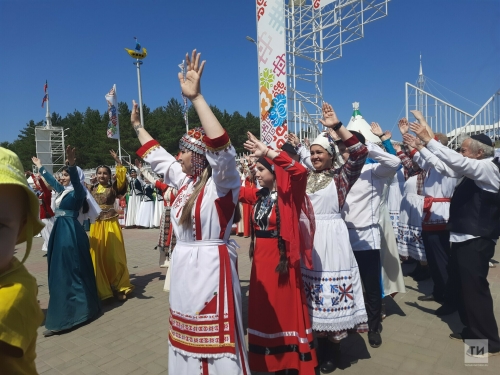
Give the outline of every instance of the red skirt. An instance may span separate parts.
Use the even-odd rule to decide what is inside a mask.
[[[304,291],[300,269],[290,268],[288,274],[282,276],[274,270],[279,262],[279,253],[276,238],[257,238],[251,273],[249,299],[249,322],[248,326],[249,362],[252,371],[267,372],[273,372],[286,369],[297,369],[301,375],[315,374],[314,369],[318,364],[314,347],[312,332]]]

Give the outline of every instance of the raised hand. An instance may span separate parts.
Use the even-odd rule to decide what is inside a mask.
[[[305,146],[309,148],[310,146],[310,142],[308,138],[305,138],[304,141]]]
[[[122,163],[120,159],[115,151],[111,149],[110,151],[109,151],[111,155],[115,161],[118,165],[121,165]]]
[[[402,149],[400,145],[395,143],[394,142],[393,146],[396,152],[399,153],[401,150],[402,152]]]
[[[295,147],[300,143],[298,137],[293,133],[289,133],[288,135],[288,139],[289,143],[293,145]]]
[[[417,139],[416,137],[408,133],[403,135],[403,139],[404,143],[412,148],[417,148]]]
[[[420,122],[424,121],[426,123],[425,117],[423,115],[420,111],[416,110],[412,110],[410,111],[416,119]]]
[[[382,137],[384,134],[383,130],[382,129],[378,123],[374,122],[372,122],[370,126],[371,128],[371,132],[378,137]]]
[[[401,118],[398,123],[398,126],[402,135],[403,135],[408,133],[409,127],[408,120],[405,118]]]
[[[324,102],[322,106],[323,117],[324,118],[319,120],[322,125],[328,128],[332,128],[340,122],[332,106],[328,103]]]
[[[131,119],[131,123],[138,136],[139,136],[139,129],[144,129],[144,124],[141,123],[140,117],[140,113],[138,104],[137,104],[134,99],[132,103]]]
[[[76,154],[76,150],[73,146],[73,148],[69,145],[67,145],[66,150],[66,159],[67,163],[71,166],[75,166],[76,159],[75,154]]]
[[[196,48],[192,52],[191,59],[187,52],[186,55],[187,71],[185,80],[182,71],[178,75],[182,92],[184,95],[192,101],[201,96],[201,92],[200,81],[203,71],[205,65],[205,61],[200,62],[201,53],[196,53]]]
[[[268,147],[263,143],[256,138],[251,132],[247,132],[248,139],[244,144],[244,148],[252,153],[250,156],[256,157],[258,158],[262,156],[266,156],[266,155],[269,151]]]
[[[140,169],[142,168],[142,162],[140,160],[136,159],[135,160],[135,166]]]
[[[426,126],[421,123],[412,122],[411,124],[410,122],[410,130],[416,133],[419,139],[423,141],[425,143],[429,142],[432,138]]]
[[[92,174],[90,177],[90,184],[94,185],[95,184],[97,183],[97,178],[95,174]]]
[[[34,163],[37,168],[41,168],[42,166],[42,164],[39,158],[35,157],[32,157],[32,162]]]

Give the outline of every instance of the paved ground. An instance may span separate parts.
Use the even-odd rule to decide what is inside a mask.
[[[131,281],[136,287],[133,297],[124,303],[114,301],[104,302],[104,314],[94,322],[64,335],[45,338],[41,335],[45,327],[40,327],[37,345],[37,368],[40,374],[88,374],[167,374],[168,304],[168,294],[162,291],[165,270],[158,267],[158,255],[154,248],[158,230],[124,230]],[[430,281],[418,283],[406,276],[407,293],[386,300],[388,317],[383,323],[383,345],[376,350],[368,346],[366,335],[351,334],[343,343],[343,350],[348,360],[344,370],[335,371],[350,374],[378,374],[382,375],[399,374],[475,374],[500,373],[500,356],[490,358],[488,367],[465,367],[463,343],[448,339],[449,332],[461,328],[457,313],[442,319],[429,313],[439,306],[434,302],[424,303],[416,301],[419,295],[430,292],[431,285]],[[40,238],[36,238],[32,252],[27,263],[28,270],[37,277],[39,288],[39,300],[43,309],[47,308],[48,298],[46,258],[42,257]],[[249,239],[236,238],[241,245],[239,263],[243,295],[248,293],[250,266],[247,254]],[[500,323],[500,266],[490,270],[489,279],[494,300],[496,317]],[[411,271],[411,266],[404,266],[404,273]],[[247,297],[242,310],[247,311]],[[20,250],[17,256],[22,257],[24,250]],[[248,318],[244,315],[245,325]]]

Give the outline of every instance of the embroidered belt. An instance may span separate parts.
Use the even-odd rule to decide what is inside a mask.
[[[79,211],[73,210],[56,209],[55,212],[55,217],[70,217],[77,218],[79,215]]]
[[[278,236],[278,235],[277,231],[269,230],[256,230],[255,233],[255,237],[258,238],[277,238]]]
[[[98,206],[102,209],[100,210],[107,210],[114,209],[114,205],[100,205]]]
[[[424,201],[423,212],[426,213],[425,218],[424,216],[423,222],[427,222],[430,218],[431,214],[431,208],[433,203],[436,202],[451,202],[451,198],[435,198],[430,196],[426,196],[425,198],[424,196]]]

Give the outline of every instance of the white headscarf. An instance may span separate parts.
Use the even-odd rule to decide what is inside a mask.
[[[96,219],[99,215],[101,211],[99,206],[91,194],[88,190],[85,183],[85,176],[81,168],[77,167],[80,182],[85,191],[86,195],[86,199],[89,206],[89,210],[87,213],[83,213],[83,208],[80,209],[80,213],[78,217],[78,221],[83,225],[84,220],[90,219],[90,223],[94,223]],[[64,196],[75,189],[71,183],[67,186],[64,186],[65,190],[56,200],[56,205],[58,207]]]
[[[316,145],[318,145],[324,148],[330,155],[334,155],[334,152],[332,146],[326,133],[321,133],[311,144],[311,146]]]

